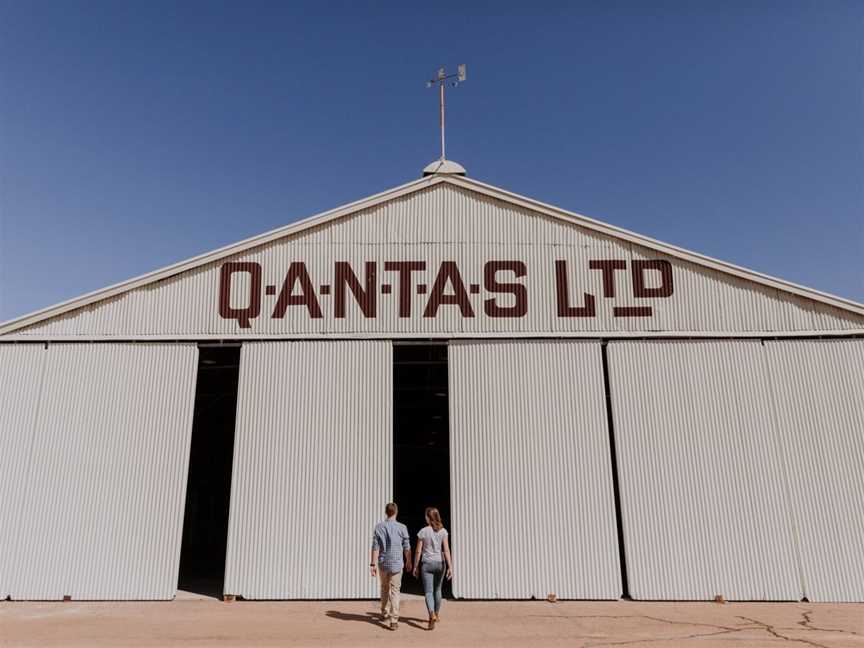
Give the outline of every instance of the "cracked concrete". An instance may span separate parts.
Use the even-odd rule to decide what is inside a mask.
[[[0,603],[0,647],[128,647],[197,645],[208,646],[369,646],[406,645],[523,647],[528,646],[597,648],[618,646],[727,648],[741,646],[773,648],[777,647],[864,648],[864,604],[760,603],[724,603],[560,602],[445,602],[441,623],[433,633],[425,631],[425,611],[421,597],[405,597],[402,620],[398,632],[388,632],[378,623],[373,602],[358,601],[290,602],[244,602],[226,603],[204,598],[166,602],[106,603]]]

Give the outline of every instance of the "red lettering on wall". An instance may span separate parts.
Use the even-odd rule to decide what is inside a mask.
[[[512,260],[513,261],[488,261],[484,267],[484,284],[487,291],[494,293],[509,293],[514,296],[515,302],[513,306],[505,307],[499,306],[495,298],[484,300],[484,311],[487,316],[495,318],[509,318],[522,317],[526,315],[528,306],[527,289],[522,283],[502,283],[497,281],[496,274],[500,271],[512,271],[516,278],[524,277],[527,273],[525,262]]]
[[[350,289],[358,305],[366,318],[376,318],[377,275],[375,262],[365,262],[365,289],[361,287],[359,280],[353,271],[349,262],[341,261],[335,263],[334,317],[344,319],[346,311],[346,286]]]
[[[595,306],[595,299],[593,295],[588,293],[584,293],[584,306],[578,307],[571,306],[569,302],[569,293],[567,271],[567,262],[564,260],[556,260],[555,264],[556,274],[557,314],[560,317],[593,317],[596,315]]]
[[[426,270],[426,263],[423,261],[385,261],[385,271],[393,271],[398,272],[399,278],[399,318],[411,317],[411,302],[413,295],[411,273]]]
[[[626,261],[622,260],[589,260],[589,269],[596,270],[598,269],[602,271],[603,281],[603,294],[605,298],[615,298],[615,279],[614,274],[616,270],[626,270]]]
[[[423,314],[423,318],[433,318],[437,316],[438,309],[442,305],[458,305],[462,317],[473,318],[474,312],[457,265],[455,261],[443,261],[441,265],[432,288],[430,297]],[[453,286],[454,293],[449,295],[444,292],[448,282]]]
[[[523,318],[528,312],[527,264],[523,260],[487,260],[482,266],[482,282],[476,282],[477,277],[463,276],[456,261],[442,261],[433,282],[426,274],[427,261],[364,261],[364,275],[360,277],[350,261],[334,261],[332,277],[315,277],[321,286],[317,294],[305,263],[297,261],[290,264],[272,311],[272,319],[283,319],[289,306],[304,306],[311,319],[324,318],[320,300],[333,299],[333,318],[346,319],[349,307],[346,303],[352,299],[366,319],[378,318],[378,289],[385,295],[396,291],[394,283],[398,280],[398,317],[403,318],[418,317],[420,313],[412,313],[412,300],[425,299],[422,318],[436,318],[442,306],[457,306],[462,318],[474,318],[476,303],[471,296],[486,291],[486,298],[478,297],[483,303],[483,313],[490,318]],[[603,315],[618,318],[651,317],[656,303],[641,301],[672,297],[674,290],[672,263],[664,259],[641,259],[628,262],[622,259],[593,259],[580,262],[571,277],[568,273],[568,260],[558,259],[555,263],[556,314],[560,318],[592,318],[597,316],[597,299],[594,294],[573,289],[572,304],[569,280],[581,283],[592,270],[602,272],[602,296],[612,302],[602,301]],[[262,301],[277,293],[277,285],[264,281],[261,264],[253,262],[233,261],[224,263],[220,268],[218,312],[221,318],[235,320],[240,328],[250,329],[253,321],[260,316]],[[616,280],[625,282],[629,279],[634,300],[628,305],[616,305]],[[395,272],[399,277],[383,281],[377,274],[379,263],[383,263],[383,272]],[[549,308],[552,304],[539,303],[536,307]],[[618,271],[626,272],[620,280]]]
[[[289,305],[301,305],[306,307],[311,318],[322,318],[323,316],[315,291],[307,271],[305,263],[301,262],[294,262],[290,265],[271,317],[279,319],[283,318]],[[300,294],[294,295],[294,287],[299,281],[300,287]]]
[[[673,295],[673,282],[672,265],[668,260],[636,260],[632,262],[631,268],[634,296],[648,298],[665,298]],[[647,288],[645,285],[645,270],[655,270],[660,272],[661,283],[659,287]]]
[[[259,317],[261,304],[261,265],[254,262],[227,262],[221,266],[220,273],[219,316],[226,319],[236,319],[241,328],[251,328],[250,320]],[[244,308],[231,308],[231,277],[238,272],[249,273],[249,302]]]

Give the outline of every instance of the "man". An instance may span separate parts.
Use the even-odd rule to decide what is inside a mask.
[[[403,569],[410,572],[412,568],[409,536],[406,526],[396,521],[398,510],[397,504],[391,502],[386,505],[385,510],[386,519],[376,525],[373,535],[371,551],[370,570],[372,577],[379,576],[380,582],[380,601],[382,618],[390,630],[396,630],[398,626],[401,582]]]

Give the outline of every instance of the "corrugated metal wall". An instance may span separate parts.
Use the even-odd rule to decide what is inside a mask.
[[[393,395],[392,343],[370,341],[245,343],[242,348],[224,592],[251,599],[356,598],[377,597],[377,585],[366,569],[374,524],[382,517],[384,504],[392,497]]]
[[[600,342],[508,341],[504,342],[452,342],[449,349],[451,429],[451,498],[455,596],[470,598],[544,598],[552,592],[561,598],[616,599],[622,594]]]
[[[804,593],[810,601],[864,601],[864,339],[828,341],[809,340],[766,342],[765,347],[775,403],[775,414],[781,435],[795,526],[797,531],[804,577]]]
[[[71,344],[49,346],[26,484],[18,486],[25,492],[19,537],[14,556],[17,566],[9,588],[13,599],[57,600],[66,595],[79,600],[132,599],[171,599],[176,591],[198,353],[195,345]]]
[[[783,470],[762,346],[759,341],[711,341],[615,342],[608,345],[609,372],[620,487],[626,562],[630,594],[637,599],[710,599],[718,594],[737,600],[796,600],[802,597],[801,577],[796,558]]]
[[[20,525],[35,424],[41,392],[45,360],[47,353],[44,345],[40,344],[22,345],[0,345],[0,601],[8,596],[13,571],[17,564],[13,556],[14,545],[19,538]]]
[[[864,317],[688,262],[465,189],[440,184],[324,225],[179,275],[25,329],[14,335],[137,336],[361,335],[372,337],[452,336],[475,333],[564,335],[591,332],[676,331],[691,332],[802,331],[862,329]],[[224,261],[250,261],[262,265],[261,312],[243,329],[236,320],[219,318],[220,269]],[[365,318],[349,293],[346,317],[337,319],[334,314],[335,293],[322,294],[318,286],[334,284],[334,261],[350,261],[362,284],[365,261],[378,263],[375,283],[378,305],[377,317]],[[490,317],[485,314],[484,300],[494,298],[511,307],[514,295],[489,293],[484,280],[484,264],[490,260],[520,260],[526,264],[527,275],[519,280],[527,289],[528,311],[524,317]],[[434,318],[422,316],[442,260],[456,261],[466,288],[478,287],[467,295],[475,316],[463,318],[457,306],[445,304]],[[293,260],[305,262],[322,311],[322,318],[311,318],[305,306],[290,306],[282,319],[272,316],[280,287]],[[635,298],[631,273],[633,260],[667,260],[674,269],[674,293],[667,298]],[[595,317],[558,317],[555,260],[567,260],[569,291],[573,306],[583,304],[585,291],[596,298]],[[425,284],[426,291],[410,290],[411,317],[400,317],[397,273],[384,270],[385,260],[421,260],[428,268],[412,275],[412,285]],[[589,260],[624,260],[626,268],[615,273],[615,297],[604,297],[603,273],[589,269]],[[239,274],[232,293],[233,307],[249,304],[248,275]],[[651,317],[615,317],[613,307],[652,306]],[[500,282],[513,282],[513,272],[501,272]],[[659,279],[649,272],[652,287]],[[393,289],[384,294],[384,284]]]

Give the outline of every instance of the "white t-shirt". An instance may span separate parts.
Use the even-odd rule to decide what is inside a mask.
[[[423,541],[422,557],[423,561],[430,562],[443,562],[442,547],[444,538],[448,536],[447,530],[443,527],[437,532],[433,530],[431,526],[426,526],[418,532],[417,536],[419,540]]]

